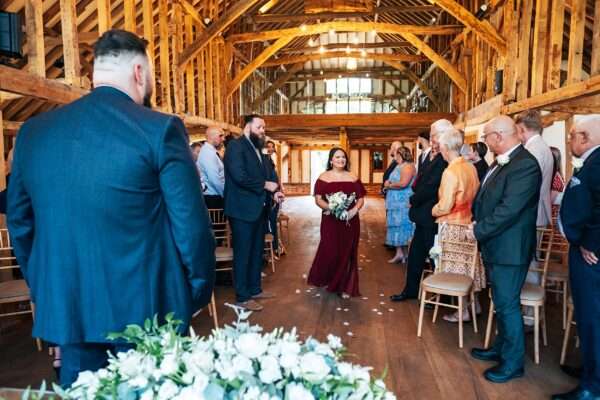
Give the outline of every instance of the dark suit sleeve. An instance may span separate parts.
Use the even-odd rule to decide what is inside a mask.
[[[34,233],[34,224],[35,220],[32,205],[32,201],[24,185],[20,155],[21,151],[20,140],[24,135],[24,133],[17,137],[17,142],[14,153],[11,177],[8,189],[7,198],[7,224],[14,253],[25,278],[29,284],[28,269],[28,261],[31,255]]]
[[[561,221],[564,233],[571,244],[583,247],[598,254],[600,250],[600,224],[594,222],[593,215],[600,215],[598,198],[600,200],[600,177],[596,174],[589,174],[580,178],[580,183],[568,188],[568,192],[564,197],[568,199],[567,203],[563,198],[563,206],[561,209]],[[598,161],[591,167],[592,172],[600,170],[600,162]]]
[[[541,182],[541,173],[539,168],[535,159],[525,159],[520,165],[516,166],[514,172],[507,177],[508,181],[504,189],[503,197],[499,204],[495,207],[492,214],[477,222],[473,230],[478,241],[483,242],[499,234],[518,221],[523,210],[529,206],[536,206]]]
[[[205,306],[209,303],[214,285],[215,271],[215,241],[210,224],[207,210],[203,199],[196,169],[187,142],[187,134],[180,118],[171,118],[159,149],[158,158],[160,186],[169,216],[171,230],[190,284],[195,309]]]
[[[409,199],[411,206],[418,206],[437,197],[438,191],[441,181],[443,172],[445,168],[445,163],[436,162],[436,165],[429,171],[424,171],[420,178],[424,181],[419,182],[419,188]]]
[[[235,183],[237,185],[245,189],[260,195],[264,193],[265,180],[260,178],[261,174],[249,174],[244,163],[243,146],[237,141],[231,141],[225,153],[224,164],[226,170],[230,177]]]

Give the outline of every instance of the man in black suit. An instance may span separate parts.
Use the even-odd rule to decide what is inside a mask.
[[[421,152],[418,159],[417,166],[417,170],[420,171],[424,170],[426,166],[430,163],[431,159],[430,155],[431,149],[430,138],[430,134],[428,131],[424,131],[419,134],[417,140],[418,146]]]
[[[210,302],[215,273],[215,242],[189,146],[189,139],[183,123],[178,117],[153,111],[149,107],[154,81],[151,64],[146,52],[147,42],[129,31],[111,30],[103,34],[94,47],[94,91],[72,103],[30,119],[23,125],[17,137],[12,175],[8,193],[8,226],[16,255],[36,305],[33,335],[60,346],[62,358],[60,381],[63,386],[70,386],[82,370],[94,371],[107,365],[107,353],[130,347],[106,338],[109,333],[122,331],[130,324],[143,324],[146,319],[157,316],[160,321],[170,312],[183,322],[179,331],[186,334],[192,314]]]
[[[498,334],[491,349],[473,349],[471,353],[473,357],[482,360],[499,362],[496,366],[485,371],[484,375],[487,380],[498,383],[522,376],[525,352],[523,323],[520,305],[520,295],[536,246],[536,229],[537,207],[542,176],[537,161],[520,143],[513,120],[507,116],[498,116],[484,126],[483,137],[489,147],[497,156],[496,161],[492,164],[481,185],[473,205],[474,226],[473,233],[478,242],[491,286],[492,296],[496,311]]]
[[[600,400],[600,301],[599,297],[600,277],[600,114],[582,118],[574,125],[569,134],[569,144],[573,155],[574,173],[564,193],[560,211],[560,224],[565,235],[570,244],[569,255],[569,268],[572,294],[583,363],[583,370],[579,386],[570,392],[553,396],[552,400]]]
[[[229,141],[225,155],[225,213],[229,218],[232,234],[234,257],[233,266],[237,305],[252,311],[260,311],[264,307],[254,300],[271,298],[275,296],[261,289],[261,271],[263,263],[264,241],[266,220],[272,201],[281,202],[284,197],[281,191],[273,168],[261,151],[265,143],[265,121],[257,115],[245,116],[243,133],[239,138]]]
[[[391,143],[388,155],[388,158],[392,160],[384,173],[383,177],[383,181],[381,185],[381,192],[385,198],[386,192],[384,189],[384,184],[389,178],[389,177],[396,167],[397,163],[394,157],[397,151],[402,145],[400,141],[395,141]]]
[[[431,211],[438,200],[438,191],[443,172],[448,164],[439,152],[439,144],[436,136],[447,130],[455,129],[450,121],[443,119],[435,122],[431,125],[430,137],[431,147],[428,160],[423,160],[423,166],[418,172],[413,185],[413,194],[409,200],[410,204],[409,215],[410,220],[415,223],[415,230],[409,251],[407,266],[406,285],[401,293],[390,296],[391,300],[397,302],[417,298],[420,280],[426,259],[433,244],[437,229],[437,225]]]

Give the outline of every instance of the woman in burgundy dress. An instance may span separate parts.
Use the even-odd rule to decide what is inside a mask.
[[[349,172],[346,152],[340,148],[333,148],[329,153],[327,169],[318,179],[315,184],[314,192],[316,203],[323,211],[320,230],[321,238],[315,258],[308,277],[308,283],[318,287],[326,286],[328,291],[336,293],[342,297],[359,296],[358,271],[357,255],[360,231],[360,224],[358,212],[364,205],[365,188],[358,178]],[[348,195],[355,194],[357,199],[348,207],[348,221],[339,220],[329,213],[326,195],[342,191]]]

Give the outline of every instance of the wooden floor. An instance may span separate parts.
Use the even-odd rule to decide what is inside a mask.
[[[290,217],[291,241],[288,245],[288,254],[277,263],[277,272],[264,279],[264,288],[277,294],[277,299],[262,302],[266,309],[250,318],[268,330],[281,326],[288,328],[296,326],[303,337],[312,336],[324,340],[329,332],[341,336],[352,355],[350,361],[374,367],[374,374],[380,374],[388,367],[387,383],[400,399],[546,399],[551,394],[569,389],[577,383],[561,372],[558,365],[562,333],[558,304],[549,304],[549,346],[543,349],[539,367],[532,364],[533,336],[527,335],[527,356],[525,377],[506,384],[492,384],[482,379],[482,373],[490,364],[470,359],[469,348],[482,345],[483,333],[473,334],[471,323],[465,327],[465,348],[461,350],[457,345],[458,327],[440,319],[433,325],[428,311],[422,339],[416,336],[418,309],[416,301],[398,304],[388,302],[388,296],[399,291],[403,287],[405,266],[388,264],[391,253],[382,246],[385,235],[385,213],[381,199],[369,198],[361,217],[362,228],[359,252],[360,258],[360,286],[363,298],[343,300],[322,290],[310,289],[304,283],[319,241],[320,214],[310,197],[295,197],[287,200],[283,208]],[[34,343],[27,335],[32,323],[25,320],[17,324],[4,325],[0,337],[0,387],[16,387],[37,386],[43,379],[52,380],[51,360],[46,351],[39,353],[35,350]],[[216,291],[221,323],[231,322],[235,314],[222,304],[234,300],[232,287],[218,287]],[[207,314],[201,314],[193,322],[196,332],[207,334],[213,325]],[[578,351],[572,349],[569,358],[575,365]],[[480,317],[480,327],[483,332],[484,317]]]

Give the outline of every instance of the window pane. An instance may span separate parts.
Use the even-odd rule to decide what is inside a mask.
[[[337,79],[337,94],[347,94],[348,92],[348,78]]]
[[[338,100],[336,109],[337,113],[348,113],[348,101],[346,100]]]
[[[364,78],[360,78],[360,93],[367,94],[373,93],[372,92],[372,80],[370,79]]]
[[[336,80],[327,80],[326,83],[326,93],[329,94],[336,94]]]
[[[358,78],[349,78],[349,92],[351,95],[360,93],[360,79]]]
[[[349,113],[357,113],[361,112],[360,107],[360,100],[350,100],[349,103]]]
[[[334,100],[328,100],[326,103],[325,109],[325,113],[328,114],[335,114],[336,112],[336,101]]]
[[[372,113],[373,111],[372,106],[372,102],[369,100],[362,100],[360,103],[360,112],[363,113]]]

